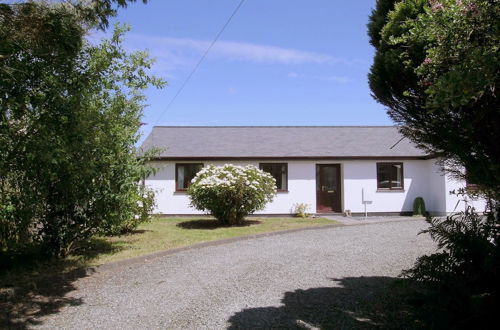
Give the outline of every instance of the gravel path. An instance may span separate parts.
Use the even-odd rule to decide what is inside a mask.
[[[379,293],[385,289],[403,269],[411,266],[416,257],[434,250],[434,246],[427,235],[415,235],[427,225],[418,219],[402,222],[392,222],[304,231],[240,241],[228,244],[189,250],[136,264],[108,269],[76,281],[77,290],[69,292],[66,296],[82,303],[64,307],[58,312],[44,317],[35,328],[50,329],[166,329],[315,328],[374,328],[378,323],[369,319],[367,306],[375,304]]]

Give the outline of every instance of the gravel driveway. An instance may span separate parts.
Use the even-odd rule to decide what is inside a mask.
[[[80,302],[41,319],[36,328],[52,329],[167,329],[324,328],[328,329],[385,327],[369,316],[375,315],[367,306],[375,306],[379,301],[382,293],[389,287],[401,270],[412,265],[416,257],[434,250],[434,245],[427,235],[417,235],[426,225],[424,221],[406,221],[310,230],[240,241],[222,245],[193,249],[135,264],[104,270],[76,282],[77,289],[66,294],[67,298]]]

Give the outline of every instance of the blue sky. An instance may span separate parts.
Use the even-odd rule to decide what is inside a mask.
[[[153,71],[167,80],[168,86],[161,90],[149,89],[147,93],[149,106],[145,110],[143,133],[147,134],[153,125],[392,125],[383,108],[372,99],[367,83],[367,75],[374,51],[367,41],[366,24],[375,0],[338,1],[324,0],[246,0],[198,70],[172,105],[165,109],[212,40],[241,0],[151,0],[148,4],[133,4],[119,11],[115,21],[130,23],[132,30],[126,36],[126,47],[130,49],[148,49],[157,62]]]

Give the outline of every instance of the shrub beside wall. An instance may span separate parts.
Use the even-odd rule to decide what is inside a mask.
[[[422,197],[416,197],[413,204],[413,216],[426,216],[427,212],[426,213],[426,208],[424,200]]]
[[[210,165],[202,169],[195,177],[187,192],[191,200],[190,205],[195,208],[209,213],[222,223],[229,225],[240,224],[246,215],[254,213],[256,211],[264,209],[267,203],[271,202],[276,194],[276,183],[274,178],[269,174],[251,165],[243,167],[227,164],[220,167]]]

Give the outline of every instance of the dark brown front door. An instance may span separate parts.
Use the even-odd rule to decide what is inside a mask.
[[[342,212],[341,201],[341,187],[340,164],[316,164],[316,179],[317,201],[317,212],[321,213]]]

